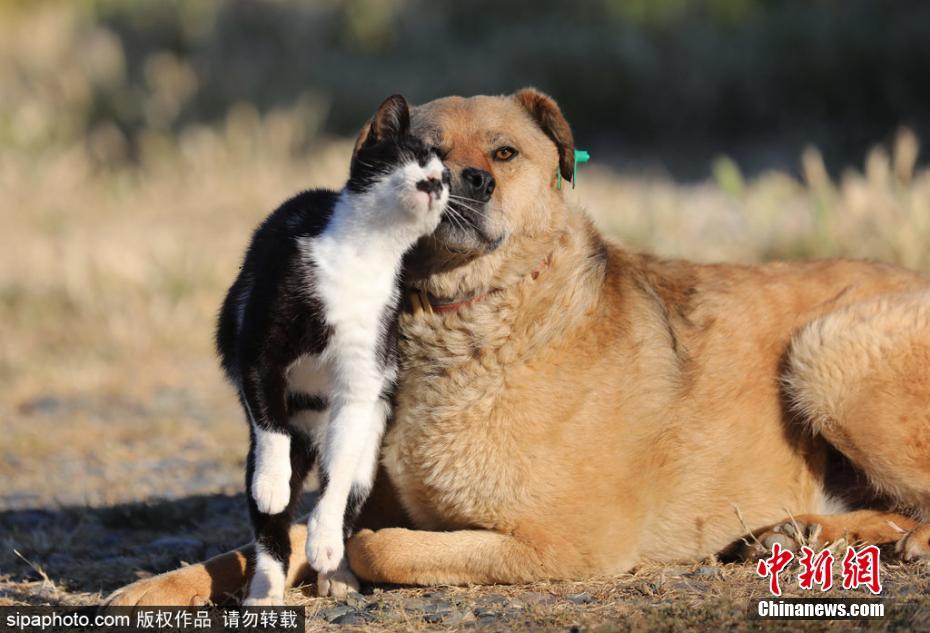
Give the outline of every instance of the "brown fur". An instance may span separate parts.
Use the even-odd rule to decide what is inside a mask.
[[[554,185],[558,169],[566,176],[572,134],[553,100],[532,90],[511,97],[444,98],[414,109],[414,127],[449,151],[447,162],[454,171],[470,166],[491,170],[498,182],[486,228],[508,237],[493,253],[462,255],[427,241],[410,264],[412,285],[435,296],[457,298],[497,290],[482,300],[453,313],[404,315],[401,319],[403,366],[398,391],[395,423],[385,438],[379,485],[360,521],[368,527],[349,540],[348,551],[353,570],[365,580],[412,584],[518,582],[547,578],[582,578],[625,571],[639,560],[695,559],[716,553],[742,536],[745,526],[773,526],[788,512],[822,522],[830,536],[849,529],[871,540],[902,538],[888,521],[912,533],[905,549],[917,556],[930,552],[924,529],[906,516],[880,514],[891,506],[927,511],[930,504],[930,407],[930,279],[889,265],[845,260],[756,266],[700,265],[631,253],[604,241],[582,211],[569,208]],[[112,603],[183,602],[245,583],[243,565],[226,565],[218,578],[199,565],[131,585],[117,594]],[[873,511],[822,518],[842,500],[872,503]],[[519,148],[519,158],[503,164],[491,160],[493,149],[503,143]],[[295,527],[293,551],[302,553],[305,534]],[[529,273],[548,257],[550,263],[535,279]],[[863,475],[839,478],[840,471]]]

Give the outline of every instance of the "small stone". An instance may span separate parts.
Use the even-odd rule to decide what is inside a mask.
[[[332,624],[345,625],[355,625],[364,624],[366,621],[362,615],[354,612],[350,612],[340,616],[331,621]]]
[[[719,577],[722,575],[722,571],[717,567],[709,566],[705,565],[700,567],[695,571],[688,575],[699,577]]]
[[[550,593],[542,592],[525,592],[517,596],[512,604],[516,604],[525,606],[534,605],[546,605],[554,603],[557,601],[557,597]]]
[[[594,601],[593,600],[592,596],[586,592],[568,595],[567,594],[566,599],[576,604],[588,604]]]
[[[444,618],[442,614],[436,613],[426,613],[423,617],[426,622],[430,624],[437,624],[442,622]]]
[[[442,622],[447,625],[453,625],[461,623],[465,621],[466,617],[470,616],[473,618],[474,616],[468,612],[468,614],[457,611],[454,611],[444,615]]]
[[[358,609],[365,608],[369,605],[368,604],[367,599],[361,594],[354,591],[350,591],[346,597],[345,601],[348,606]]]
[[[371,621],[384,624],[391,623],[410,622],[411,619],[409,614],[395,609],[388,609],[380,611],[366,611],[367,618]]]
[[[351,610],[348,606],[342,605],[338,605],[324,610],[320,613],[320,617],[328,622],[332,623],[337,619],[349,613]]]
[[[480,620],[484,618],[497,618],[497,612],[492,609],[483,607],[479,607],[474,609],[473,614]]]
[[[428,603],[423,610],[427,613],[446,613],[451,611],[452,607],[450,602],[446,600],[438,600]]]
[[[407,611],[423,611],[427,607],[428,603],[427,601],[421,598],[411,598],[404,601],[403,608]]]
[[[479,597],[475,603],[481,606],[502,606],[507,604],[508,600],[505,596],[498,594],[488,594]]]

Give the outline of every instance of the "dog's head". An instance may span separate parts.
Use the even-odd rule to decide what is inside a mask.
[[[465,268],[479,263],[485,277],[493,274],[494,263],[512,259],[542,237],[555,234],[564,220],[565,206],[556,184],[558,176],[570,181],[574,167],[574,145],[571,131],[555,100],[530,87],[507,96],[446,97],[412,108],[412,132],[437,148],[452,177],[450,210],[434,233],[420,242],[414,252],[415,268],[427,275]],[[364,142],[367,126],[356,146]]]

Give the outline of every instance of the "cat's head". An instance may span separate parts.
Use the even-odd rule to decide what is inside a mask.
[[[448,201],[450,186],[450,175],[435,148],[410,133],[410,113],[407,101],[401,95],[393,95],[384,101],[372,119],[366,138],[353,157],[346,189],[356,195],[365,196],[382,215],[382,219],[393,224],[408,224],[415,227],[422,236],[431,233],[437,226]]]

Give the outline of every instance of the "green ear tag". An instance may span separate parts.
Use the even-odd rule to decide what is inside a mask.
[[[574,150],[574,162],[572,180],[572,188],[575,189],[576,181],[577,167],[579,163],[587,163],[590,159],[590,155],[588,151],[582,150]],[[557,170],[557,189],[561,190],[562,180],[561,171]]]
[[[590,159],[590,155],[588,151],[582,150],[574,150],[574,160],[575,158],[573,169],[572,186],[573,190],[575,188],[577,179],[576,176],[577,171],[577,167],[579,163],[587,163]]]

